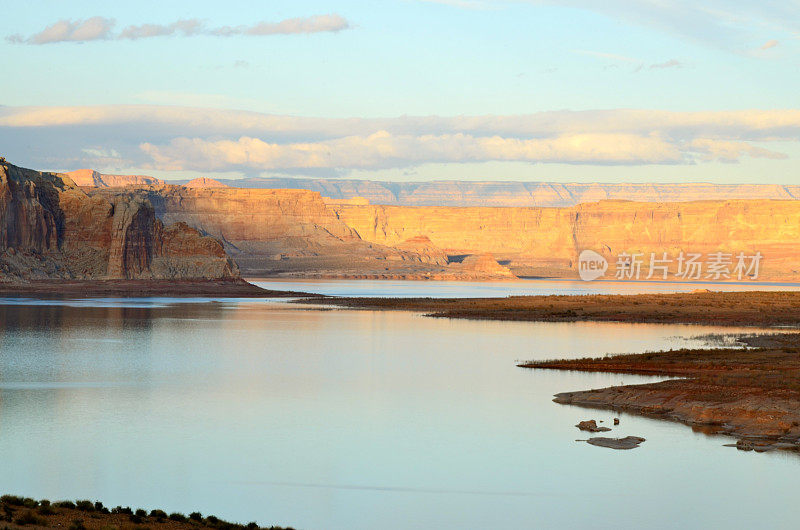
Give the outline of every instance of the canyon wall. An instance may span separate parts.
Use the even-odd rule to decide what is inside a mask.
[[[605,201],[577,205],[569,208],[411,207],[332,203],[330,207],[344,223],[355,230],[365,240],[385,245],[393,245],[413,235],[425,235],[437,246],[452,254],[490,252],[516,270],[542,268],[575,270],[578,254],[585,249],[597,250],[613,264],[621,253],[643,253],[648,259],[651,252],[678,256],[681,252],[709,254],[716,252],[755,254],[760,251],[764,256],[761,278],[782,279],[800,279],[800,202],[769,200],[701,201],[682,203],[646,203],[622,201]]]
[[[445,272],[447,259],[442,254],[414,242],[394,248],[366,241],[336,216],[318,193],[306,190],[241,189],[215,186],[192,188],[182,186],[167,185],[158,187],[138,188],[125,191],[152,205],[158,217],[166,223],[184,223],[220,240],[245,274],[252,277],[261,275],[314,273],[323,275],[359,277],[366,274],[372,278],[390,271],[393,276],[404,274],[411,276],[422,273]],[[111,200],[122,192],[117,189],[96,189],[90,195]]]
[[[492,206],[515,207],[568,207],[583,203],[605,200],[630,200],[642,202],[684,202],[700,200],[741,200],[763,199],[800,200],[800,186],[772,184],[650,183],[571,183],[492,181],[455,181],[399,182],[344,179],[272,178],[256,177],[239,179],[195,179],[186,184],[193,188],[226,186],[250,189],[300,189],[318,192],[323,196],[338,201],[359,197],[373,204],[417,206]],[[130,186],[163,186],[165,181],[151,177],[136,175],[106,175],[92,170],[84,169],[67,173],[79,186],[104,188]]]
[[[238,276],[237,266],[225,253],[221,244],[212,238],[203,236],[185,224],[166,226],[156,218],[152,205],[136,197],[122,193],[109,198],[88,195],[67,176],[40,172],[17,167],[0,160],[0,281],[9,282],[37,279],[208,279],[231,278]]]
[[[800,280],[800,202],[791,200],[751,200],[648,203],[625,201],[603,201],[564,208],[482,207],[414,207],[370,204],[362,200],[333,201],[309,190],[240,189],[227,187],[193,188],[163,186],[126,191],[152,204],[158,217],[167,223],[183,222],[221,240],[247,276],[298,275],[353,277],[424,277],[472,279],[507,276],[507,270],[492,270],[485,255],[481,260],[465,258],[488,253],[517,275],[575,277],[577,255],[584,249],[594,249],[609,260],[612,275],[616,258],[623,253],[640,253],[646,261],[650,252],[675,258],[682,252],[708,254],[719,252],[763,255],[759,279]],[[97,189],[91,195],[113,197],[121,191]]]
[[[800,200],[800,186],[761,184],[736,184],[728,185],[705,183],[566,183],[498,181],[481,182],[465,181],[391,182],[337,179],[252,178],[220,180],[226,184],[237,187],[302,188],[320,192],[324,196],[336,200],[343,200],[361,197],[374,204],[417,206],[491,206],[514,207],[568,207],[582,203],[606,200],[630,200],[644,202],[683,202],[701,200],[767,199]]]

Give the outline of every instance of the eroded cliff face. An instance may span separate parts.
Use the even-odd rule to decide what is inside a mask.
[[[221,240],[247,276],[280,275],[391,278],[490,279],[515,275],[575,277],[578,254],[592,248],[610,261],[609,276],[615,273],[615,260],[621,253],[666,254],[728,252],[764,255],[759,280],[800,280],[800,202],[793,200],[753,200],[650,203],[624,201],[603,201],[562,208],[473,207],[419,207],[372,205],[362,199],[328,201],[314,191],[164,186],[125,191],[96,188],[91,197],[113,199],[123,193],[153,204],[156,215],[166,223],[183,222]],[[465,258],[489,253],[491,257]]]
[[[413,234],[424,234],[437,246],[452,254],[490,252],[517,271],[539,267],[554,270],[574,271],[578,254],[585,249],[595,250],[610,260],[613,273],[615,259],[622,253],[663,254],[729,252],[762,253],[764,258],[761,278],[766,279],[800,279],[800,205],[797,201],[750,200],[746,201],[702,201],[683,203],[643,203],[623,201],[604,201],[565,208],[473,208],[372,206],[341,204],[331,205],[337,216],[366,240],[385,245],[394,245]]]
[[[76,185],[86,187],[118,187],[141,186],[152,186],[163,185],[164,181],[153,177],[141,175],[117,175],[103,174],[90,169],[81,169],[63,173],[72,180]]]
[[[99,279],[206,279],[232,278],[238,276],[238,270],[234,262],[228,258],[219,242],[185,225],[164,227],[150,204],[131,195],[119,194],[110,199],[88,196],[66,176],[24,169],[2,162],[0,166],[0,281],[58,278]]]
[[[450,180],[419,182],[396,182],[344,179],[259,178],[213,180],[209,179],[194,179],[189,187],[226,186],[249,189],[295,189],[310,190],[337,201],[359,197],[374,204],[413,206],[459,206],[534,207],[568,207],[583,203],[611,200],[629,200],[643,202],[686,202],[702,200],[742,200],[761,199],[800,200],[800,186],[771,184],[654,183],[574,183],[495,181],[458,181]],[[81,186],[108,187],[162,185],[166,183],[156,178],[134,175],[107,175],[85,169],[68,173]]]
[[[303,275],[311,271],[318,275],[361,277],[379,277],[384,274],[411,277],[447,272],[447,256],[424,239],[412,239],[405,244],[389,246],[366,241],[336,215],[323,200],[319,193],[303,190],[240,189],[223,187],[190,188],[170,185],[153,188],[139,189],[131,193],[152,204],[158,217],[166,223],[183,223],[221,240],[227,250],[247,276],[272,275],[278,273],[289,275]],[[112,200],[121,193],[117,189],[97,189],[91,195]]]

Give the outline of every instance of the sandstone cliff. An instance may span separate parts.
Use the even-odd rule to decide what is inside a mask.
[[[182,185],[187,188],[213,188],[228,187],[228,185],[221,182],[217,180],[203,177],[194,179]]]
[[[238,276],[238,268],[227,256],[219,242],[185,225],[164,226],[150,204],[131,195],[119,194],[109,200],[102,197],[90,197],[67,176],[24,169],[2,162],[0,166],[0,281],[58,278],[93,279],[203,279],[231,278]]]
[[[368,200],[324,200],[319,193],[303,190],[216,188],[191,188],[169,185],[134,189],[123,192],[153,205],[157,216],[166,223],[182,222],[221,240],[246,275],[305,275],[346,277],[399,278],[486,279],[506,275],[498,261],[517,276],[547,276],[576,277],[576,259],[583,249],[594,249],[610,261],[609,277],[614,275],[616,257],[622,253],[663,254],[728,252],[764,255],[759,280],[800,280],[800,200],[743,200],[652,203],[624,201],[601,201],[562,208],[544,207],[416,207],[369,204]],[[96,188],[89,195],[111,201],[123,191]],[[491,253],[493,264],[485,257],[465,260],[465,256]]]
[[[800,200],[800,185],[757,184],[667,183],[574,183],[495,181],[456,181],[398,182],[344,179],[270,178],[258,177],[239,179],[195,179],[184,184],[189,187],[226,186],[249,189],[299,189],[317,192],[333,201],[352,201],[386,205],[431,206],[568,207],[583,203],[607,200],[628,200],[642,202],[686,202],[702,200]],[[107,175],[86,169],[67,173],[78,185],[90,187],[155,186],[166,184],[162,179],[135,175]]]
[[[164,181],[153,177],[141,175],[116,175],[102,174],[96,171],[89,169],[81,169],[65,173],[76,185],[84,187],[117,187],[140,186],[150,186],[163,185]]]
[[[397,278],[488,279],[505,275],[475,267],[451,266],[447,254],[423,235],[415,234],[392,245],[385,245],[366,240],[339,218],[318,193],[305,190],[283,190],[220,188],[191,188],[168,185],[125,191],[152,205],[157,216],[166,223],[183,222],[222,241],[227,252],[233,257],[244,274],[251,277],[263,275],[351,277],[356,278]],[[113,189],[98,189],[91,192],[92,197],[114,200],[123,192]]]
[[[622,253],[663,254],[729,252],[763,253],[762,279],[800,279],[800,201],[752,200],[747,201],[700,201],[684,203],[645,203],[622,201],[604,201],[565,208],[471,208],[331,205],[339,218],[366,240],[383,245],[395,245],[413,235],[424,234],[438,247],[452,254],[490,252],[519,274],[550,274],[556,271],[574,271],[576,258],[582,249],[594,249],[610,260],[613,273],[615,257]]]

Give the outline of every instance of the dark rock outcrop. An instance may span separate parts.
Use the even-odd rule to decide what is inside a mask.
[[[148,202],[127,194],[119,194],[111,199],[87,195],[68,176],[25,169],[3,162],[0,166],[0,281],[7,282],[44,279],[217,279],[238,277],[238,268],[225,253],[220,242],[182,224],[166,226],[155,217],[154,209]]]
[[[646,441],[644,438],[633,436],[626,436],[628,437],[620,438],[592,437],[586,441],[591,445],[620,450],[627,450],[637,448],[642,443]]]
[[[583,431],[594,432],[604,432],[611,431],[611,429],[606,427],[598,427],[598,426],[595,420],[588,420],[579,422],[576,426],[579,430]]]

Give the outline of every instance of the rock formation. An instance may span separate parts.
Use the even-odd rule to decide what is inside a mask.
[[[507,267],[499,263],[491,253],[487,252],[469,255],[463,259],[460,264],[461,271],[468,275],[483,276],[494,278],[515,278],[514,273]]]
[[[189,188],[215,188],[228,187],[228,185],[221,182],[217,180],[203,177],[202,177],[191,180],[182,186]]]
[[[623,253],[639,253],[649,261],[651,251],[660,257],[666,252],[673,257],[681,253],[745,252],[750,255],[760,251],[764,257],[759,279],[800,279],[800,202],[771,200],[732,201],[700,201],[684,203],[644,203],[624,201],[605,201],[583,204],[568,208],[418,207],[332,204],[331,208],[342,221],[366,240],[381,245],[394,246],[410,237],[424,234],[437,246],[449,254],[470,254],[490,252],[518,275],[574,275],[578,254],[585,249],[594,249],[610,261],[609,276],[614,277],[616,257]],[[674,262],[669,271],[675,272]]]
[[[612,430],[606,427],[599,427],[596,422],[596,420],[585,420],[579,422],[576,426],[579,430],[591,432],[595,433],[600,432],[607,432]]]
[[[620,438],[594,437],[587,440],[590,445],[620,450],[628,450],[637,448],[642,443],[646,441],[645,438],[633,436],[626,436],[628,437]]]
[[[181,222],[219,239],[247,276],[299,275],[384,278],[453,278],[470,279],[521,276],[576,277],[577,258],[582,250],[593,249],[610,262],[605,278],[615,277],[617,255],[640,254],[643,261],[666,252],[673,260],[669,270],[672,277],[677,270],[673,259],[682,252],[708,254],[716,252],[763,254],[758,280],[800,280],[800,200],[710,200],[686,202],[642,202],[604,200],[565,207],[488,207],[402,206],[370,203],[379,194],[380,183],[358,185],[325,181],[325,191],[350,198],[324,198],[315,191],[292,189],[245,189],[233,187],[209,187],[209,179],[200,181],[201,187],[166,185],[125,188],[125,192],[153,205],[158,218],[167,223]],[[694,189],[692,193],[710,196],[722,189],[727,194],[797,198],[797,190],[784,186],[644,187],[570,185],[574,188],[558,188],[559,197],[570,190],[570,201],[610,196],[609,190],[642,198],[654,197],[687,198],[679,189]],[[112,188],[85,188],[90,195],[111,200],[124,191]],[[486,196],[483,191],[475,196],[472,184],[458,188],[467,197]],[[499,183],[493,194],[506,193],[507,183]],[[395,195],[406,188],[399,184],[393,188]],[[649,274],[645,263],[640,280]],[[424,189],[423,183],[417,183],[415,190]],[[306,184],[323,181],[301,180]],[[492,257],[477,257],[488,252]]]
[[[194,179],[232,187],[260,189],[299,189],[317,192],[333,201],[411,206],[458,206],[531,207],[570,207],[578,204],[608,200],[626,200],[642,202],[686,202],[702,200],[746,200],[757,199],[800,200],[800,185],[761,184],[661,183],[574,183],[491,181],[487,182],[461,181],[396,182],[344,179],[272,178],[256,177],[240,179]],[[111,187],[138,185],[161,185],[165,182],[151,177],[100,174],[90,170],[79,170],[68,173],[79,186]]]
[[[0,167],[0,281],[6,282],[33,279],[208,279],[231,278],[238,276],[238,269],[225,253],[221,244],[212,238],[203,236],[185,224],[166,226],[155,217],[155,211],[150,204],[131,195],[121,193],[110,199],[88,195],[67,176],[28,170],[4,162]]]
[[[139,175],[114,175],[102,174],[96,171],[89,169],[82,169],[64,173],[77,185],[83,187],[118,187],[141,186],[152,186],[163,185],[165,182],[154,177]]]

